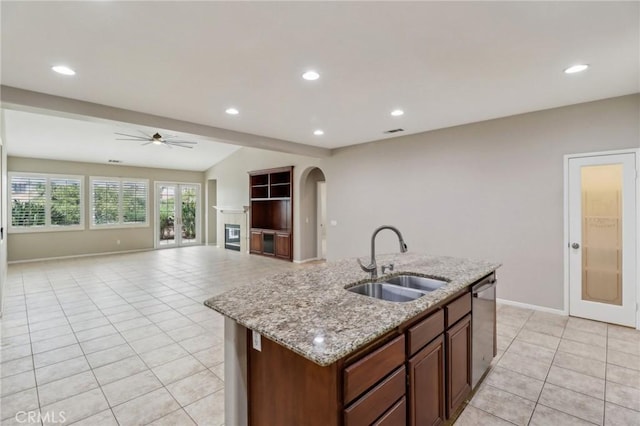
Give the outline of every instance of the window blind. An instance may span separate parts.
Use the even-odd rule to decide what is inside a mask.
[[[11,209],[10,230],[17,232],[32,232],[58,230],[76,230],[84,228],[83,215],[83,176],[46,175],[11,172],[9,176],[11,191]]]
[[[91,177],[91,203],[92,219],[91,223],[93,227],[127,225],[146,225],[148,221],[148,181],[119,178],[105,178]]]
[[[34,227],[46,225],[46,187],[47,181],[46,177],[11,176],[11,225],[14,227]]]

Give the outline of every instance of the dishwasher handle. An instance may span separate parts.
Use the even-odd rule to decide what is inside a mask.
[[[487,290],[495,286],[496,282],[496,280],[495,279],[491,279],[484,284],[479,286],[472,289],[473,295],[473,297],[477,297],[478,294]]]

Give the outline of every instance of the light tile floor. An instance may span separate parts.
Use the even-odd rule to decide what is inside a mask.
[[[224,421],[223,346],[223,317],[201,304],[205,299],[234,287],[277,272],[302,267],[291,263],[257,256],[250,256],[213,247],[198,246],[138,253],[10,265],[2,321],[0,379],[2,425],[63,423],[78,425],[222,425]],[[43,418],[43,422],[27,423],[29,414]]]
[[[568,425],[612,425],[625,426],[640,425],[640,332],[629,328],[572,317],[568,317],[513,307],[499,304],[497,311],[498,356],[494,359],[491,370],[457,421],[455,426],[502,425],[563,426]]]
[[[221,317],[201,304],[206,298],[272,273],[303,267],[295,264],[203,246],[140,253],[10,265],[2,329],[0,380],[2,425],[26,424],[28,412],[44,417],[43,425],[60,423],[62,411],[67,425],[220,425],[224,423],[223,324]],[[498,354],[492,370],[457,421],[455,425],[640,425],[640,332],[626,328],[502,305],[498,307]]]

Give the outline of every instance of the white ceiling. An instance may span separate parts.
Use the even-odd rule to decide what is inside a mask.
[[[30,90],[304,144],[333,148],[386,138],[385,130],[402,127],[406,134],[633,93],[640,92],[640,2],[180,2],[22,2],[2,1],[2,85]],[[75,77],[58,76],[49,69],[56,64],[65,64],[78,71]],[[574,63],[589,63],[591,68],[583,74],[567,75],[561,71]],[[301,80],[301,74],[312,67],[322,75],[315,83]],[[231,105],[241,110],[237,117],[223,113]],[[391,117],[389,112],[397,107],[405,110],[405,116]],[[321,127],[326,133],[321,138],[311,133]]]
[[[90,121],[14,110],[5,110],[5,132],[8,143],[8,153],[13,156],[30,157],[73,161],[106,163],[110,160],[119,160],[121,165],[144,167],[151,167],[184,170],[203,171],[235,152],[239,146],[214,142],[192,135],[161,129],[127,125],[122,123]],[[176,147],[169,148],[152,144],[142,146],[143,142],[131,141],[119,141],[115,138],[125,138],[114,134],[115,132],[133,135],[152,135],[157,132],[164,136],[173,135],[180,139],[197,142],[192,149]]]

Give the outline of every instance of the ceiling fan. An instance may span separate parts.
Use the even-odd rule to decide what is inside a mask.
[[[142,136],[132,135],[120,133],[115,132],[116,135],[125,136],[129,138],[118,138],[115,140],[141,141],[143,146],[148,144],[163,145],[170,149],[173,146],[192,149],[192,147],[198,143],[196,142],[173,139],[177,136],[162,136],[157,132],[151,136],[146,135]]]

